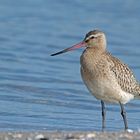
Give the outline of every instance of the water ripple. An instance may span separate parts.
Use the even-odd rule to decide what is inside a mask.
[[[110,52],[128,64],[134,71],[139,80],[140,79],[139,72],[140,68],[139,59],[140,53],[139,44],[140,46],[139,38],[140,34],[139,25],[139,9],[140,1],[135,2],[131,0],[126,2],[120,0],[107,2],[103,1],[85,1],[77,0],[69,2],[56,0],[52,1],[27,0],[21,1],[16,0],[12,2],[4,1],[0,2],[0,28],[1,32],[0,39],[1,46],[0,57],[0,107],[0,130],[5,131],[14,130],[18,131],[23,130],[27,131],[36,130],[94,130],[101,131],[101,108],[100,101],[96,100],[88,91],[82,81],[80,74],[80,64],[79,59],[83,49],[79,50],[55,57],[51,57],[50,54],[71,46],[76,43],[82,41],[87,31],[96,28],[100,28],[106,32],[108,41],[108,48]],[[107,112],[107,130],[122,130],[123,126],[119,105],[112,105],[106,104]],[[139,126],[139,106],[140,104],[138,100],[134,100],[126,105],[127,114],[130,128],[136,130]]]

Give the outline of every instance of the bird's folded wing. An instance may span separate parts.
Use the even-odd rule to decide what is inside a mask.
[[[115,76],[116,79],[118,83],[122,89],[123,90],[126,92],[133,94],[136,96],[140,95],[140,87],[138,82],[137,82],[133,73],[126,64],[122,63],[120,60],[108,53],[106,58],[108,59],[110,70],[112,71]]]

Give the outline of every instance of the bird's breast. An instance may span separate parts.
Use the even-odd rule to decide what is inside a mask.
[[[89,53],[84,53],[81,57],[81,75],[84,82],[90,92],[98,99],[106,101],[107,102],[116,103],[120,102],[123,103],[129,102],[128,101],[133,98],[132,94],[127,93],[122,90],[116,79],[110,70],[108,62],[102,57],[104,56],[99,56],[95,58],[95,57],[89,55]]]
[[[129,101],[135,97],[133,95],[122,90],[116,81],[112,78],[112,79],[95,76],[94,76],[83,69],[83,67],[81,67],[81,75],[84,82],[86,86],[93,96],[94,95],[97,99],[102,100],[106,102],[115,103],[116,103],[120,102],[124,104],[128,102]]]

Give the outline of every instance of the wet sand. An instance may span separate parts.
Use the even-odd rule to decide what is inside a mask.
[[[0,140],[140,140],[140,132],[68,132],[63,131],[61,132],[57,131],[49,132],[42,131],[38,132],[0,132]]]

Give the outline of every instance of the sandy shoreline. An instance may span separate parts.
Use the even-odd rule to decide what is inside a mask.
[[[66,131],[58,132],[59,131],[51,132],[39,131],[37,132],[0,132],[0,140],[134,140],[140,140],[140,132],[70,132]]]

